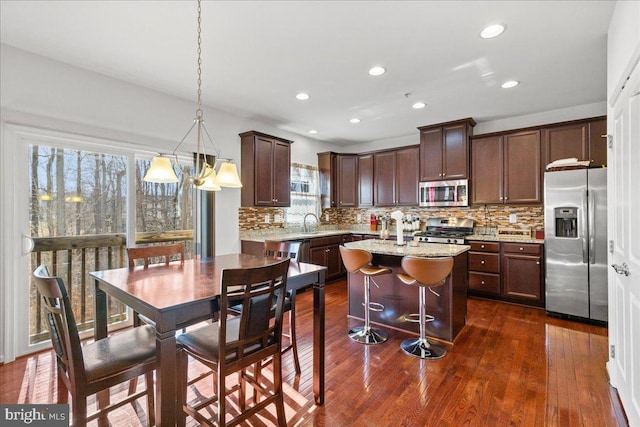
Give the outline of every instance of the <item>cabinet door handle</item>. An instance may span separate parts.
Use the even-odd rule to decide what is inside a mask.
[[[523,251],[523,247],[520,247],[519,250],[522,251]]]
[[[485,245],[481,245],[481,249],[484,249],[485,247]]]
[[[540,265],[540,262],[538,261],[535,263],[538,265]]]
[[[485,264],[485,261],[483,260],[480,261],[481,264]]]
[[[485,281],[481,281],[481,285],[485,285]]]
[[[326,253],[330,252],[330,249],[326,249],[325,251]]]

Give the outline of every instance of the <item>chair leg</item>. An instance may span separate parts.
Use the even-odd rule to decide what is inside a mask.
[[[145,374],[145,384],[147,391],[147,398],[148,420],[149,426],[155,426],[155,392],[153,372],[149,372]]]
[[[281,354],[273,355],[273,367],[274,389],[274,393],[276,396],[275,402],[276,408],[277,419],[279,427],[285,427],[287,426],[285,410],[284,409],[284,403],[282,381],[282,377]]]
[[[86,426],[87,408],[87,399],[85,395],[76,394],[75,398],[72,395],[72,406],[73,426]]]
[[[372,304],[370,301],[370,277],[366,275],[364,277],[364,315],[365,321],[364,326],[352,328],[349,332],[349,336],[352,340],[362,344],[380,344],[385,342],[388,338],[387,333],[377,328],[370,327],[370,311],[372,308]],[[373,305],[382,306],[377,303]],[[381,309],[376,309],[376,311],[381,311]]]
[[[98,409],[101,410],[106,407],[110,405],[110,391],[107,389],[97,393],[97,401]],[[102,413],[98,418],[98,427],[109,427],[109,422],[106,413]]]
[[[218,427],[226,427],[226,394],[225,377],[221,371],[222,371],[220,368],[216,373],[218,380],[218,415]]]
[[[186,423],[186,414],[184,410],[187,401],[188,373],[188,355],[184,350],[179,350],[177,356],[177,374],[178,388],[176,397],[177,399],[176,412],[177,410],[176,419],[176,425],[179,427],[185,427]]]
[[[63,373],[62,373],[60,369],[58,369],[57,374],[57,403],[59,404],[63,404],[68,403],[68,395],[69,393],[64,382],[62,378]]]
[[[296,331],[296,324],[295,320],[296,316],[295,307],[295,293],[292,293],[291,298],[291,309],[289,313],[289,322],[290,338],[291,346],[293,354],[295,369],[296,374],[301,374],[301,368],[299,360],[297,344]]]

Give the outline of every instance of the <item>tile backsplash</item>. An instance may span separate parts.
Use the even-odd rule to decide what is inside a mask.
[[[544,208],[540,205],[482,205],[463,208],[423,208],[417,207],[399,208],[403,212],[412,216],[419,215],[422,222],[431,217],[445,217],[449,216],[470,218],[474,220],[476,227],[498,227],[535,230],[544,228]],[[377,216],[389,214],[398,208],[330,208],[322,211],[321,224],[348,227],[356,225],[368,225],[372,213]],[[284,218],[284,208],[253,208],[241,207],[239,211],[239,221],[240,231],[250,231],[283,228],[287,225],[283,222],[274,222],[275,217]],[[509,220],[511,215],[515,215],[516,222],[510,224]],[[269,222],[264,221],[268,214]]]

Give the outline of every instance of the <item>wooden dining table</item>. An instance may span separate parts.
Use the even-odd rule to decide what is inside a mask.
[[[161,264],[131,269],[123,268],[92,272],[90,274],[95,280],[95,340],[107,337],[107,294],[120,301],[138,313],[142,314],[155,322],[157,367],[156,374],[156,423],[160,426],[175,426],[177,408],[176,401],[176,331],[198,322],[212,318],[217,309],[221,286],[221,270],[229,268],[249,268],[265,266],[274,263],[274,258],[240,254],[231,254],[206,258],[172,262],[168,265]],[[326,267],[291,261],[288,273],[287,289],[300,289],[313,286],[313,391],[316,404],[324,404],[325,340],[325,298],[324,291]]]

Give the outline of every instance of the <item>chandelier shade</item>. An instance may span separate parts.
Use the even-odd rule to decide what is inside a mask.
[[[241,188],[242,184],[238,174],[237,168],[235,164],[231,162],[227,161],[221,165],[217,175],[217,183],[222,187],[237,188]]]
[[[143,180],[147,182],[162,183],[178,183],[178,178],[172,166],[169,158],[161,156],[157,156],[152,159],[150,167],[145,175]]]

